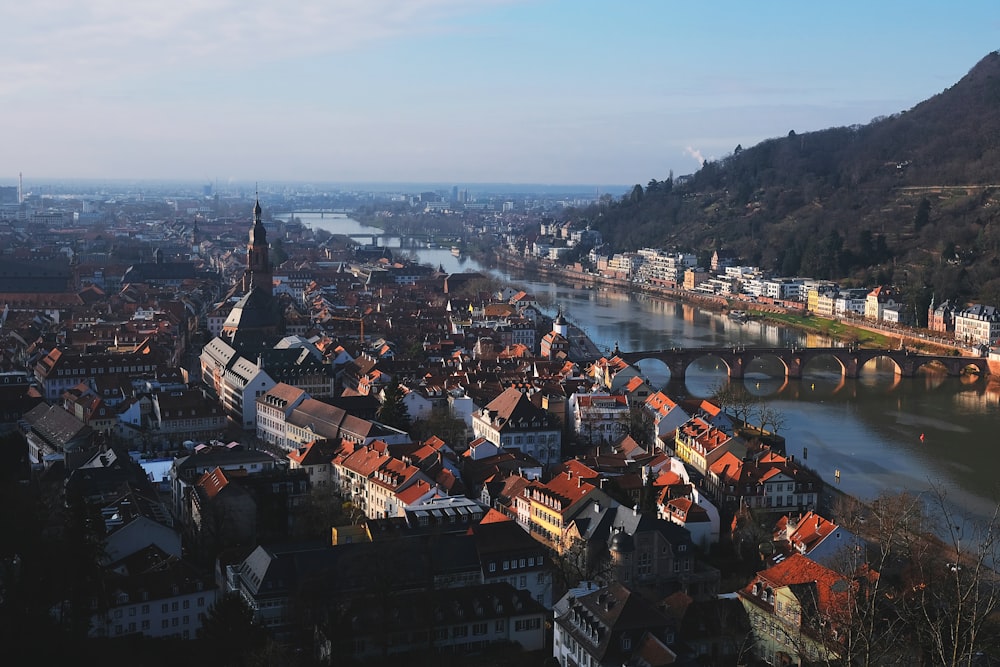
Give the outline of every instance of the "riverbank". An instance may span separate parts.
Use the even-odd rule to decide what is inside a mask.
[[[827,318],[808,313],[801,308],[791,308],[775,303],[759,303],[718,295],[697,294],[678,287],[663,285],[638,284],[625,279],[610,277],[558,265],[547,261],[526,259],[496,250],[494,257],[498,264],[536,273],[540,276],[556,277],[574,286],[598,285],[641,293],[657,298],[694,305],[707,310],[724,313],[735,309],[745,311],[751,318],[767,321],[807,333],[819,334],[840,342],[856,344],[862,347],[878,349],[898,349],[904,346],[917,351],[939,355],[965,355],[965,349],[941,340],[932,340],[928,337],[934,334],[915,329],[900,327],[889,331],[854,320]]]

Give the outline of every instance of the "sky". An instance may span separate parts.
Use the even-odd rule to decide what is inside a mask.
[[[247,0],[36,0],[6,4],[1,10],[0,91],[0,183],[58,178],[175,179],[206,182],[356,182],[630,184],[696,172],[700,164],[772,137],[855,124],[908,109],[954,84],[988,53],[1000,48],[1000,16],[994,0],[789,2],[633,0]]]

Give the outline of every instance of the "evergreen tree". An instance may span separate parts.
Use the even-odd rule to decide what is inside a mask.
[[[377,413],[377,420],[385,425],[405,431],[410,428],[410,419],[407,408],[404,402],[404,394],[402,388],[397,383],[392,383],[385,387],[382,393],[382,403]]]

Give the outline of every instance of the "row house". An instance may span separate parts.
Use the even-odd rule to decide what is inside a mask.
[[[288,452],[286,456],[291,470],[301,469],[306,472],[311,488],[322,489],[332,485],[334,489],[340,488],[335,483],[334,477],[333,460],[341,449],[341,444],[325,440],[317,440]]]
[[[622,665],[667,665],[676,662],[677,656],[670,647],[675,641],[675,622],[647,600],[620,583],[616,582],[594,590],[570,591],[554,607],[554,625],[553,658],[562,666],[588,665],[594,667],[616,667]]]
[[[655,439],[660,442],[662,438],[668,438],[672,443],[676,429],[689,420],[690,417],[681,406],[663,392],[657,391],[649,396],[645,401],[644,408],[652,417]]]
[[[651,284],[657,285],[676,286],[682,282],[684,271],[697,265],[697,256],[691,253],[675,252],[667,252],[659,249],[643,248],[636,252],[644,259],[637,273],[637,277]]]
[[[692,541],[706,552],[715,544],[719,542],[721,526],[719,511],[705,498],[701,498],[693,486],[687,485],[691,489],[686,495],[676,495],[672,489],[664,488],[658,497],[657,510],[659,517],[684,528],[690,533]]]
[[[154,373],[159,359],[152,352],[147,344],[138,351],[118,354],[112,353],[90,354],[65,351],[55,348],[37,362],[34,369],[35,378],[41,388],[44,398],[51,402],[57,402],[64,392],[84,382],[92,386],[97,378],[117,374],[135,376]]]
[[[209,610],[216,602],[218,594],[211,577],[199,572],[183,561],[148,551],[126,560],[113,572],[106,573],[103,582],[108,594],[101,604],[94,600],[93,608],[102,610],[91,614],[88,636],[92,638],[113,638],[134,637],[192,639],[196,637]]]
[[[704,417],[694,416],[676,430],[674,441],[674,448],[676,456],[702,474],[706,474],[710,467],[726,453],[734,453],[740,457],[746,452],[746,443],[742,439],[714,426]]]
[[[277,383],[259,364],[243,357],[237,357],[232,365],[224,370],[222,385],[221,402],[230,419],[244,430],[255,430],[257,399]]]
[[[86,382],[82,382],[62,394],[62,407],[94,430],[99,433],[108,433],[114,429],[117,424],[117,415],[114,409],[109,405]]]
[[[168,444],[177,445],[188,442],[204,442],[215,438],[224,432],[228,424],[227,415],[219,404],[206,398],[205,394],[199,389],[186,389],[179,391],[150,392],[137,395],[124,404],[117,416],[117,434],[130,444],[146,446]]]
[[[609,359],[603,357],[597,360],[587,369],[586,373],[596,383],[612,393],[620,393],[623,389],[634,378],[640,376],[639,370],[616,355]]]
[[[426,651],[429,646],[438,651],[472,656],[493,646],[519,646],[522,651],[537,651],[545,647],[545,629],[550,613],[525,592],[517,590],[505,583],[439,590],[432,597],[422,592],[397,591],[386,597],[361,597],[350,600],[317,630],[320,664],[336,664],[346,657],[362,662],[366,660],[385,661],[388,656],[402,664],[406,663],[405,653]]]
[[[572,426],[574,433],[588,443],[616,442],[627,434],[627,423],[630,409],[627,396],[618,394],[612,395],[606,394],[574,394],[570,397],[569,409]]]
[[[286,440],[286,422],[293,410],[305,400],[312,397],[304,390],[283,382],[279,382],[261,396],[256,399],[257,404],[256,423],[256,434],[258,438],[286,450],[294,451],[292,447]]]
[[[242,446],[233,444],[229,446],[215,445],[199,445],[195,447],[192,454],[175,459],[170,469],[171,509],[174,515],[183,522],[188,510],[188,498],[193,492],[193,488],[205,473],[218,469],[235,472],[242,475],[256,475],[273,471],[277,461],[271,456],[263,452],[245,450]]]
[[[895,310],[899,304],[897,300],[898,295],[893,288],[886,286],[879,286],[869,292],[866,298],[864,315],[866,319],[881,321],[885,319],[885,314],[886,310]]]
[[[409,435],[404,431],[350,414],[346,410],[312,398],[305,398],[294,408],[285,420],[284,447],[289,450],[297,448],[315,440],[324,439],[338,442],[342,440],[359,445],[367,445],[380,440],[390,444],[403,444],[411,442]]]
[[[233,422],[246,430],[255,428],[257,399],[277,383],[257,365],[242,357],[237,350],[222,338],[217,337],[204,346],[200,356],[201,376],[204,383],[211,388],[220,401],[226,413]]]
[[[954,315],[955,340],[976,346],[990,346],[1000,339],[1000,312],[996,307],[979,304],[973,304],[964,309],[956,311]]]
[[[848,618],[856,585],[836,572],[819,564],[803,555],[796,553],[779,563],[759,572],[746,587],[739,590],[737,594],[749,618],[754,640],[753,651],[755,657],[774,665],[799,665],[838,661],[843,647],[837,640],[838,633],[846,630],[838,624]]]
[[[341,491],[343,496],[350,499],[371,518],[402,516],[407,505],[427,500],[438,492],[434,482],[418,468],[390,455],[386,446],[376,442],[376,446],[360,448],[335,464],[336,475],[341,481]],[[417,493],[399,497],[410,487],[415,487]]]
[[[794,553],[799,553],[822,565],[829,567],[836,567],[843,564],[845,555],[849,552],[860,553],[863,559],[866,552],[863,540],[847,529],[813,511],[803,514],[782,516],[775,524],[773,539],[777,554],[773,559],[776,563]]]
[[[949,299],[939,304],[935,304],[933,297],[928,309],[928,328],[932,331],[944,333],[953,332],[955,328],[955,323],[954,319],[957,308]]]
[[[472,416],[473,431],[476,438],[482,438],[504,449],[517,449],[540,462],[545,467],[557,464],[561,459],[561,427],[556,418],[543,408],[535,406],[526,394],[515,387],[510,387]]]
[[[95,443],[95,433],[93,429],[61,407],[40,403],[25,414],[19,422],[22,432],[27,442],[29,459],[32,465],[48,467],[58,462],[64,463],[69,470],[87,461]]]
[[[803,283],[802,279],[796,278],[773,278],[761,277],[747,279],[743,284],[743,290],[747,295],[777,301],[800,300],[801,287]]]
[[[545,607],[550,609],[553,603],[554,568],[545,546],[535,540],[514,520],[495,510],[491,510],[470,531],[475,537],[476,547],[482,567],[483,583],[497,583],[506,582],[518,590],[528,591],[532,598]]]
[[[754,458],[743,459],[731,452],[726,453],[711,465],[705,477],[704,483],[707,491],[714,496],[719,505],[734,511],[742,506],[784,512],[802,512],[816,508],[823,482],[815,473],[801,466],[794,460],[769,451],[765,451]]]
[[[524,528],[536,539],[560,554],[571,547],[566,532],[576,515],[593,504],[604,507],[609,507],[615,503],[608,495],[595,485],[569,472],[558,475],[546,483],[536,480],[527,485],[514,500],[516,515]]]
[[[864,315],[868,290],[864,288],[852,288],[850,289],[841,289],[834,299],[833,312],[833,316],[840,318],[843,317],[860,316]]]
[[[206,441],[223,433],[227,425],[226,415],[219,405],[206,399],[202,391],[197,389],[180,391],[152,393],[152,412],[155,420],[154,427],[159,437],[177,443],[188,441]]]

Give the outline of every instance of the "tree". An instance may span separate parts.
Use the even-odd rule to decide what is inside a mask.
[[[730,382],[724,382],[718,385],[712,395],[712,400],[722,408],[724,412],[739,420],[744,428],[748,426],[748,421],[758,408],[759,398],[748,391],[743,385]]]
[[[468,430],[467,424],[461,419],[454,417],[447,406],[434,406],[427,418],[414,420],[409,431],[415,441],[423,441],[433,436],[437,436],[454,449],[464,449],[468,440],[467,434]]]
[[[235,657],[236,664],[244,663],[243,657],[250,652],[259,650],[265,646],[267,638],[266,631],[254,620],[254,613],[239,593],[231,592],[222,596],[209,608],[198,632],[199,639],[203,640],[209,645],[216,655],[226,660],[226,664]]]
[[[623,415],[622,424],[627,435],[632,437],[638,444],[644,447],[652,443],[654,438],[654,425],[652,416],[641,403],[629,407],[628,412]]]
[[[404,393],[399,383],[389,383],[382,391],[382,403],[377,412],[377,420],[381,423],[391,427],[406,431],[410,426],[410,419],[407,408],[404,402]]]
[[[1000,505],[996,507],[990,519],[984,523],[960,516],[947,501],[946,493],[939,486],[931,490],[930,503],[939,527],[944,526],[942,550],[924,549],[914,564],[922,584],[914,597],[908,598],[913,604],[914,621],[936,663],[950,666],[973,665],[979,655],[997,651],[1000,628],[996,616],[1000,602],[1000,579],[993,568],[999,555]]]
[[[931,202],[925,197],[921,199],[914,217],[914,222],[913,222],[915,231],[920,231],[923,227],[929,223],[930,219]]]
[[[763,401],[758,402],[757,417],[761,430],[770,432],[776,434],[786,425],[786,418],[784,413]]]

